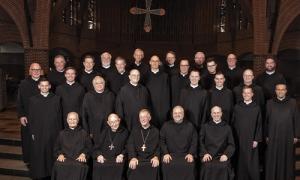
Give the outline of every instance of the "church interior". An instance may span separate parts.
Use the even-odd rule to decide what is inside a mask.
[[[148,62],[152,55],[157,55],[163,62],[167,51],[174,51],[178,60],[185,57],[192,63],[196,51],[205,52],[207,58],[214,57],[220,67],[226,66],[226,58],[228,54],[233,53],[237,56],[239,67],[253,69],[255,76],[263,72],[265,58],[271,55],[277,57],[277,69],[285,76],[289,89],[290,94],[296,98],[300,109],[300,0],[294,0],[151,0],[0,0],[0,179],[14,180],[29,179],[29,171],[22,159],[20,136],[20,124],[17,118],[16,105],[18,85],[28,74],[28,67],[35,62],[40,63],[45,74],[54,68],[53,59],[56,55],[64,55],[68,65],[81,69],[84,56],[88,54],[95,56],[95,65],[100,67],[100,55],[104,52],[109,52],[112,56],[112,60],[121,55],[128,62],[133,61],[133,53],[136,48],[143,49],[145,56],[143,60]],[[295,178],[300,180],[300,146],[295,149]]]

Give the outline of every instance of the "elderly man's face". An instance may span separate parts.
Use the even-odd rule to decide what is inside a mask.
[[[149,113],[145,111],[144,111],[140,113],[139,114],[139,120],[142,126],[145,127],[149,125],[150,125],[150,123],[151,117]]]
[[[219,107],[216,107],[212,108],[211,112],[211,116],[214,121],[216,121],[221,120],[222,116],[222,111]]]
[[[253,72],[250,70],[245,70],[243,74],[243,79],[245,84],[252,84],[252,82],[254,78]]]
[[[119,128],[120,124],[120,118],[116,115],[111,115],[108,117],[108,121],[107,122],[110,127],[112,131],[115,131]]]
[[[100,78],[96,77],[93,81],[93,86],[95,91],[100,92],[104,91],[105,87],[105,83],[104,79],[99,77]]]
[[[277,98],[284,98],[286,96],[287,90],[286,85],[282,84],[278,84],[277,86],[276,84],[275,92],[277,96]]]
[[[136,62],[141,62],[144,57],[144,55],[143,51],[142,51],[138,49],[136,49],[133,56]]]
[[[111,63],[111,55],[107,52],[103,53],[101,56],[101,60],[102,66],[109,66]]]
[[[140,74],[138,70],[132,70],[130,73],[129,78],[130,82],[134,84],[138,84],[138,83],[140,79]]]
[[[78,115],[77,115],[74,113],[69,113],[67,119],[67,121],[69,128],[76,128],[78,124],[79,120]]]
[[[120,71],[120,73],[125,71],[126,64],[124,60],[116,60],[115,63],[116,68],[119,73]]]

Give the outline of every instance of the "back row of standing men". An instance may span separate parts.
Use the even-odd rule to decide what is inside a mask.
[[[248,69],[244,71],[236,66],[236,55],[230,54],[227,59],[228,68],[222,73],[218,72],[216,62],[212,59],[206,61],[206,69],[204,65],[205,61],[204,53],[198,51],[195,55],[195,64],[190,68],[190,62],[186,59],[180,60],[178,68],[175,63],[175,52],[168,52],[166,56],[166,64],[162,66],[158,56],[152,56],[149,62],[150,66],[143,61],[143,51],[137,48],[134,53],[135,62],[130,67],[130,74],[126,69],[126,61],[119,56],[115,61],[115,67],[111,67],[111,55],[106,52],[101,55],[101,67],[96,70],[93,56],[86,56],[83,63],[84,69],[78,79],[80,83],[75,82],[76,71],[73,67],[65,68],[64,56],[58,56],[54,58],[55,70],[49,72],[48,77],[53,91],[59,96],[54,96],[52,103],[43,104],[43,97],[53,97],[48,91],[43,92],[42,84],[37,88],[41,73],[41,67],[37,64],[32,64],[30,68],[30,77],[20,83],[18,102],[19,117],[22,124],[22,136],[24,160],[29,162],[30,153],[34,150],[28,148],[32,142],[37,140],[36,134],[51,131],[47,123],[42,124],[45,129],[40,128],[40,123],[29,119],[44,119],[45,122],[49,119],[60,119],[60,112],[62,109],[63,119],[66,119],[68,112],[76,112],[80,115],[83,127],[92,138],[100,135],[105,127],[106,119],[110,113],[115,112],[119,115],[130,132],[139,127],[139,111],[145,107],[151,110],[153,124],[160,128],[166,120],[173,118],[168,116],[171,108],[179,104],[185,109],[186,119],[192,123],[198,132],[204,123],[209,121],[209,112],[212,107],[217,106],[221,107],[223,112],[223,119],[233,126],[237,125],[236,135],[244,140],[256,144],[263,139],[260,130],[265,129],[264,137],[269,137],[269,133],[276,137],[272,146],[273,152],[272,156],[268,164],[272,164],[271,171],[267,171],[267,179],[288,179],[293,176],[293,169],[286,164],[293,166],[293,143],[285,139],[290,136],[293,141],[298,137],[297,107],[294,100],[286,97],[286,89],[284,77],[275,71],[276,64],[273,58],[266,58],[266,71],[257,78],[257,85],[253,82],[254,76],[252,70]],[[279,87],[280,99],[276,98],[269,101],[266,113],[265,101],[272,98],[275,94],[275,84],[283,84]],[[281,155],[273,153],[280,151],[279,143],[286,143]],[[254,94],[252,104],[252,97],[245,100],[244,94]],[[248,144],[239,143],[239,149],[244,146],[249,151]],[[241,167],[248,160],[244,160],[236,167]],[[247,179],[244,177],[238,177],[245,173],[237,174],[237,179]],[[251,87],[249,91],[243,90],[244,86]],[[262,127],[262,119],[265,119],[266,126]],[[252,167],[247,164],[245,172]],[[28,98],[37,94],[39,98]],[[246,107],[252,107],[250,113]],[[67,122],[64,121],[64,126],[68,127]],[[40,163],[37,167],[43,167]],[[51,142],[56,141],[52,138]],[[289,157],[283,159],[280,157]],[[28,118],[31,113],[32,117]],[[42,177],[38,175],[34,177]]]

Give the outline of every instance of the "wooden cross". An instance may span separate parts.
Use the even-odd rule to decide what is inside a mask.
[[[165,15],[165,10],[161,8],[162,9],[151,9],[152,0],[145,0],[146,2],[146,9],[139,8],[137,7],[133,7],[130,9],[130,13],[134,15],[142,14],[146,14],[144,24],[144,28],[145,32],[150,32],[152,28],[151,19],[150,15],[152,14],[161,16]]]

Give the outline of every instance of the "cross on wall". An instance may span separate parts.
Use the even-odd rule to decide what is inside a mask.
[[[145,32],[150,32],[152,28],[151,18],[150,14],[161,16],[165,15],[165,10],[161,8],[159,9],[151,9],[152,0],[145,0],[146,4],[146,8],[145,9],[136,7],[132,7],[130,10],[130,13],[134,15],[145,14],[144,28]]]

